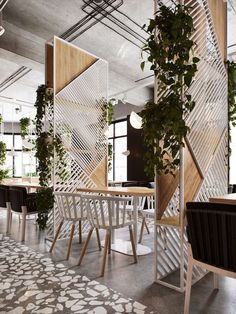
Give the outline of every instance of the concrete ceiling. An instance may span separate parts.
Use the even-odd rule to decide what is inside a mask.
[[[113,12],[106,18],[100,14],[95,17],[104,19],[94,25],[95,19],[89,19],[88,13],[92,10],[88,4],[92,0],[72,0],[68,1],[56,0],[47,1],[43,0],[9,0],[3,11],[3,16],[5,32],[0,38],[0,104],[12,103],[13,98],[13,104],[24,104],[33,106],[35,99],[35,92],[38,85],[44,82],[44,49],[45,41],[52,39],[54,35],[60,35],[74,25],[80,21],[79,30],[74,33],[76,37],[72,43],[108,61],[109,65],[109,96],[137,106],[142,106],[152,95],[151,85],[153,80],[148,69],[142,72],[140,68],[141,56],[139,51],[147,34],[139,28],[153,15],[153,0],[112,0],[113,6],[108,8]],[[236,0],[232,0],[228,4],[229,22],[230,20],[228,43],[235,44],[236,14]],[[10,86],[7,80],[13,73],[17,78],[11,82]],[[98,3],[103,0],[93,0]],[[114,10],[115,6],[119,9]],[[71,40],[72,36],[67,39]]]
[[[3,90],[0,89],[0,102],[4,101],[4,97],[11,97],[20,101],[24,101],[34,103],[35,99],[35,91],[38,85],[44,82],[44,49],[45,41],[51,39],[55,35],[60,35],[77,22],[85,18],[89,15],[81,9],[85,2],[81,0],[60,1],[56,0],[47,1],[43,0],[39,1],[27,0],[23,1],[19,0],[9,0],[3,11],[3,16],[5,32],[0,41],[0,83],[7,79],[9,76],[23,66],[31,70],[13,84]],[[151,74],[148,70],[142,72],[140,68],[141,57],[140,50],[138,46],[142,47],[142,42],[138,40],[107,19],[102,20],[106,22],[107,26],[100,23],[92,26],[90,20],[85,25],[88,29],[76,38],[72,43],[108,61],[109,63],[109,96],[121,99],[125,99],[125,101],[134,105],[141,106],[152,96],[152,89],[145,86],[152,83],[152,78],[142,80]],[[142,26],[153,13],[153,2],[149,0],[141,1],[137,4],[137,0],[126,0],[119,8],[119,12],[113,12],[113,16],[124,23],[126,27],[134,28],[144,36],[147,36],[138,26]],[[113,2],[114,6],[123,2],[115,0]],[[115,31],[112,30],[108,27],[114,27]],[[142,79],[139,83],[135,81]],[[130,43],[129,39],[135,42]],[[116,33],[116,31],[121,33],[121,35]],[[121,37],[125,35],[128,38]],[[89,6],[86,10],[90,10]],[[131,17],[132,21],[128,18]]]

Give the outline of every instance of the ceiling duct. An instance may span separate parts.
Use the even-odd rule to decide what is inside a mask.
[[[2,11],[6,4],[7,4],[8,0],[0,0],[0,11]]]

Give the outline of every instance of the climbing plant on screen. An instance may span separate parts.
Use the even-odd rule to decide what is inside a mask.
[[[156,168],[157,174],[174,174],[180,162],[178,153],[181,145],[184,145],[183,140],[189,130],[184,118],[188,114],[193,110],[195,104],[188,90],[192,82],[197,69],[198,58],[193,56],[194,43],[191,37],[194,31],[193,22],[190,12],[190,7],[178,4],[172,7],[168,7],[162,4],[159,8],[154,19],[150,19],[149,24],[143,26],[149,35],[145,45],[142,50],[142,55],[147,52],[147,58],[141,64],[141,69],[144,69],[146,62],[156,77],[156,81],[158,86],[158,93],[157,102],[149,101],[142,112],[144,139],[146,148],[145,161],[147,174],[153,176]]]
[[[38,222],[40,229],[45,229],[47,224],[49,211],[52,210],[54,203],[53,191],[51,182],[52,180],[54,157],[54,152],[56,153],[57,159],[56,167],[66,168],[66,164],[65,160],[66,152],[61,139],[60,135],[56,134],[54,136],[53,127],[53,90],[45,85],[40,85],[37,90],[37,97],[35,105],[36,109],[35,125],[36,127],[36,155],[38,162],[37,170],[39,174],[39,182],[42,188],[37,191],[37,196]],[[62,171],[60,175],[64,178],[65,172]]]
[[[232,125],[234,128],[236,125],[236,63],[233,61],[227,61],[228,77],[228,111],[229,131],[229,141],[231,141],[231,129]]]

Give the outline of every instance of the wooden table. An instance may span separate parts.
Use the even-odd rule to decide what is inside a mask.
[[[153,189],[142,187],[96,187],[94,188],[80,188],[76,189],[80,192],[93,193],[99,193],[107,195],[133,196],[133,202],[134,218],[135,222],[134,227],[134,237],[138,255],[145,255],[150,253],[151,249],[148,247],[137,243],[138,235],[138,205],[139,197],[155,196],[155,189]],[[113,242],[111,248],[114,250],[128,255],[132,255],[131,244],[130,246],[130,241],[124,241],[113,238]]]
[[[9,186],[24,187],[26,188],[29,193],[31,189],[37,189],[42,188],[39,184],[26,182],[17,182],[11,181],[13,182],[3,182],[3,185]]]
[[[226,194],[221,196],[217,196],[211,197],[209,199],[210,202],[216,203],[229,204],[236,205],[236,193],[232,193],[230,194]]]

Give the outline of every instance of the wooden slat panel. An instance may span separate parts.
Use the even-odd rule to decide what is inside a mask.
[[[107,158],[104,158],[100,163],[98,166],[90,176],[91,179],[96,185],[101,187],[104,186],[104,187],[107,186]]]
[[[189,201],[193,201],[197,193],[198,192],[203,181],[203,178],[199,172],[196,164],[188,146],[186,145],[185,151],[184,166],[185,169],[184,174],[184,199],[185,203]]]
[[[226,3],[222,0],[208,0],[208,4],[211,11],[215,28],[218,40],[221,53],[222,57],[225,61],[226,58],[226,55],[225,55],[227,43],[226,34]]]
[[[185,202],[194,200],[194,198],[199,190],[200,187],[203,181],[202,177],[198,170],[197,166],[191,153],[187,145],[185,145],[184,156],[184,191],[185,197],[184,195]],[[179,182],[179,171],[177,171],[175,177],[171,175],[164,175],[158,178],[158,201],[159,199],[158,206],[159,206],[158,211],[158,219],[162,219],[161,218],[178,186]]]
[[[53,46],[47,43],[45,45],[45,84],[50,87],[52,88],[53,86]]]
[[[54,41],[55,55],[55,92],[57,93],[88,68],[95,62],[97,61],[97,58],[73,45],[66,42],[56,37],[55,37]]]

